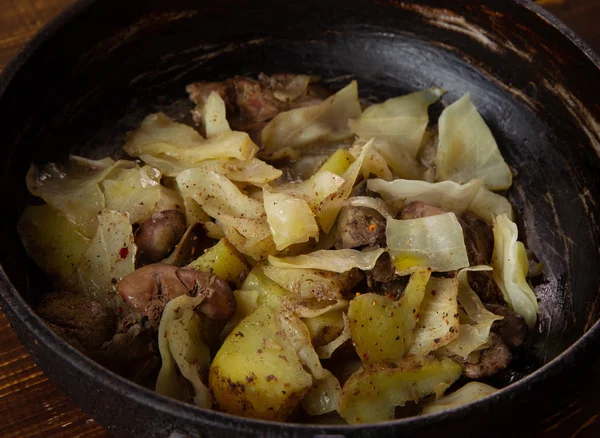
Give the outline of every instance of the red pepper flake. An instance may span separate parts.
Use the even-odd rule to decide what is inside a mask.
[[[119,254],[120,258],[123,259],[127,258],[127,257],[129,254],[129,249],[125,247],[120,249]]]
[[[164,337],[165,338],[167,338],[167,333],[165,330]]]
[[[376,230],[377,226],[375,223],[371,223],[368,228],[369,231],[372,232]]]
[[[363,353],[362,355],[363,359],[364,359],[368,358],[368,354],[367,353]]]

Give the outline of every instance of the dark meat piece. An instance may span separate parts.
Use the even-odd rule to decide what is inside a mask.
[[[391,257],[388,252],[384,252],[378,259],[373,269],[366,272],[367,280],[369,286],[373,288],[373,282],[383,283],[387,283],[392,281],[395,277],[395,268],[392,262]]]
[[[248,132],[254,141],[259,141],[260,133],[268,121],[281,112],[296,108],[308,106],[320,103],[325,97],[319,88],[310,84],[302,95],[295,99],[290,101],[281,100],[276,97],[276,91],[283,89],[298,76],[290,74],[278,74],[271,76],[261,74],[258,81],[248,77],[239,76],[220,82],[197,82],[186,86],[190,99],[199,106],[192,112],[194,119],[197,123],[201,123],[201,114],[199,109],[205,102],[212,91],[218,92],[226,104],[227,118],[232,129]]]
[[[231,289],[227,283],[212,273],[202,272],[192,268],[179,268],[175,266],[160,264],[154,264],[146,266],[131,273],[121,280],[118,285],[118,291],[127,304],[138,310],[151,321],[159,321],[165,306],[170,300],[183,295],[198,296],[203,296],[204,300],[197,310],[212,319],[227,319],[234,313],[236,303]]]
[[[405,289],[407,285],[409,277],[407,275],[402,277],[397,277],[389,282],[378,285],[380,294],[384,295],[396,301],[400,299],[403,295]]]
[[[207,237],[205,229],[201,223],[197,223],[189,227],[173,251],[168,258],[161,261],[161,263],[182,267],[187,265],[204,253],[205,250],[211,247],[215,244],[215,241]]]
[[[385,237],[386,221],[378,212],[370,208],[362,207],[347,206],[341,209],[337,219],[337,233],[335,245],[336,249],[355,248],[365,246],[385,246]]]
[[[160,362],[156,331],[158,324],[151,322],[135,309],[125,308],[116,333],[109,341],[103,344],[101,349],[95,353],[96,360],[113,371],[131,380],[141,383],[158,369]]]
[[[409,204],[402,210],[400,218],[404,220],[411,219],[415,219],[433,216],[441,214],[447,213],[447,211],[442,209],[425,203],[420,201],[414,201]]]
[[[94,300],[82,294],[77,294],[61,292],[54,292],[44,296],[43,300],[37,309],[37,313],[45,320],[54,331],[75,347],[88,355],[113,336],[116,330],[117,321],[113,312]]]
[[[140,266],[147,264],[156,262],[165,258],[171,253],[186,231],[186,218],[184,214],[177,210],[167,210],[157,213],[155,213],[140,226],[135,235],[135,243],[138,248],[136,264]]]
[[[208,98],[213,91],[217,92],[223,100],[226,106],[227,113],[235,111],[234,98],[232,94],[231,80],[222,82],[198,82],[190,84],[186,87],[190,100],[196,104],[201,106],[205,104]]]
[[[481,271],[477,272],[468,272],[468,276],[469,284],[479,297],[483,303],[487,303],[504,304],[505,302],[502,292],[493,278],[491,271]]]
[[[492,228],[488,223],[469,212],[464,212],[458,217],[464,233],[466,246],[469,259],[471,265],[488,265],[491,260],[493,248],[493,237]]]
[[[277,115],[284,106],[282,102],[278,100],[274,97],[272,89],[265,87],[259,82],[249,78],[236,76],[233,80],[233,84],[235,95],[235,101],[238,111],[247,119],[251,121],[260,122],[268,120]]]
[[[505,344],[512,349],[520,347],[524,342],[527,336],[528,330],[526,322],[520,315],[504,306],[493,304],[485,304],[486,309],[495,314],[504,317],[504,319],[497,321],[495,321],[492,327],[492,331],[500,336]]]
[[[491,346],[481,352],[480,358],[478,362],[474,364],[468,363],[463,363],[463,375],[472,379],[480,379],[491,376],[506,368],[512,360],[512,355],[510,351],[499,336],[493,333],[490,336],[491,342]]]

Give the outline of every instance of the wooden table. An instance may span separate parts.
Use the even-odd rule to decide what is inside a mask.
[[[0,437],[66,436],[107,437],[106,431],[75,406],[63,393],[50,382],[18,340],[0,309]],[[74,0],[2,0],[0,7],[0,72],[21,47],[38,29]],[[596,23],[600,17],[600,0],[537,0],[561,18],[600,52],[600,28]],[[600,412],[588,418],[581,418],[581,428],[577,436],[600,436]]]

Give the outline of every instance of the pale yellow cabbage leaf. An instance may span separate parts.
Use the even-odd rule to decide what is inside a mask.
[[[131,224],[126,214],[110,210],[102,210],[98,216],[98,228],[88,247],[81,257],[74,272],[67,281],[66,287],[71,290],[86,294],[91,298],[110,305],[118,296],[116,286],[119,281],[134,270],[135,255],[137,250],[134,241]]]
[[[426,267],[431,269],[435,272],[445,272],[470,266],[466,250],[462,228],[453,212],[422,218],[406,220],[387,220],[386,239],[388,248],[392,256],[394,265],[399,274],[404,275],[411,272],[420,267]]]
[[[278,114],[262,131],[261,139],[264,149],[262,153],[273,155],[285,149],[291,149],[300,148],[318,142],[334,142],[349,138],[352,134],[348,125],[350,119],[358,117],[362,112],[358,98],[358,90],[356,81],[352,81],[350,84],[318,105],[311,106],[295,109]]]
[[[269,256],[269,262],[272,266],[284,268],[317,269],[340,273],[346,272],[354,268],[357,268],[366,271],[373,269],[378,258],[387,250],[380,248],[370,251],[360,251],[352,249],[330,250],[321,250],[297,256],[280,258],[273,256]]]
[[[189,163],[197,163],[205,160],[225,158],[235,158],[241,160],[249,160],[253,158],[258,149],[257,145],[253,143],[247,133],[232,131],[217,134],[206,140],[193,128],[184,124],[174,122],[162,113],[156,113],[148,116],[144,119],[139,128],[129,134],[123,150],[132,157],[151,156],[159,158],[169,157],[181,161]]]
[[[370,105],[359,118],[350,122],[351,130],[362,139],[367,140],[374,138],[383,140],[393,147],[405,150],[411,157],[415,158],[419,151],[425,131],[429,122],[428,111],[429,105],[436,102],[446,92],[436,87],[393,98],[379,104]]]
[[[419,320],[415,327],[413,342],[408,353],[415,355],[425,355],[451,342],[459,336],[459,322],[457,296],[458,292],[458,280],[454,278],[438,278],[432,277],[428,283],[419,313]]]
[[[488,266],[475,266],[463,269],[458,274],[458,300],[461,305],[459,335],[454,341],[445,346],[444,353],[449,353],[467,359],[472,352],[477,351],[489,345],[491,327],[494,322],[503,318],[487,310],[477,295],[470,286],[468,280],[468,272],[489,271],[493,269]]]
[[[263,191],[263,200],[267,221],[269,225],[274,242],[278,251],[282,250],[293,244],[306,242],[313,238],[318,238],[319,234],[319,229],[314,214],[306,201],[283,193],[277,193],[265,188]]]
[[[500,288],[509,307],[524,318],[530,328],[536,324],[539,307],[535,293],[527,281],[528,261],[524,244],[518,240],[518,227],[505,215],[495,216],[493,229],[494,239],[494,248],[492,257],[493,275],[495,281]]]
[[[502,157],[492,133],[471,101],[469,93],[445,109],[442,113],[439,120],[439,143],[435,161],[438,179],[443,180],[450,180],[460,183],[464,183],[477,178],[483,178],[486,187],[491,190],[501,190],[508,189],[512,183],[512,173]]]

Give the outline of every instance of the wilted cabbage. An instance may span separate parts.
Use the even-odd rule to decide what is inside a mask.
[[[450,180],[460,183],[465,183],[476,178],[483,178],[486,186],[491,190],[501,190],[509,188],[512,183],[512,175],[500,152],[491,132],[485,122],[471,102],[469,93],[467,94],[444,110],[439,120],[439,144],[435,160],[438,178],[442,180]]]
[[[429,105],[437,101],[445,93],[441,89],[434,87],[429,89],[390,99],[382,103],[369,106],[358,119],[351,122],[351,127],[354,133],[364,140],[368,140],[372,138],[377,138],[382,140],[396,148],[403,149],[412,157],[416,157],[419,151],[424,133],[429,121],[428,112]]]
[[[262,143],[264,147],[264,153],[274,156],[281,156],[283,151],[302,147],[317,142],[331,142],[343,140],[350,137],[352,133],[348,125],[349,120],[357,117],[361,114],[361,110],[358,98],[358,90],[356,80],[318,105],[295,109],[278,114],[262,131]]]
[[[493,230],[494,236],[494,249],[492,258],[493,272],[494,279],[502,291],[504,297],[510,307],[516,312],[523,317],[531,328],[535,325],[539,309],[536,296],[526,279],[529,266],[525,247],[523,243],[518,240],[518,230],[516,224],[505,215],[500,215],[495,218]]]
[[[403,275],[411,272],[420,267],[429,268],[435,272],[445,272],[469,266],[462,228],[454,213],[447,213],[428,217],[406,220],[388,220],[386,231],[387,246],[393,258],[394,264],[399,274]]]

